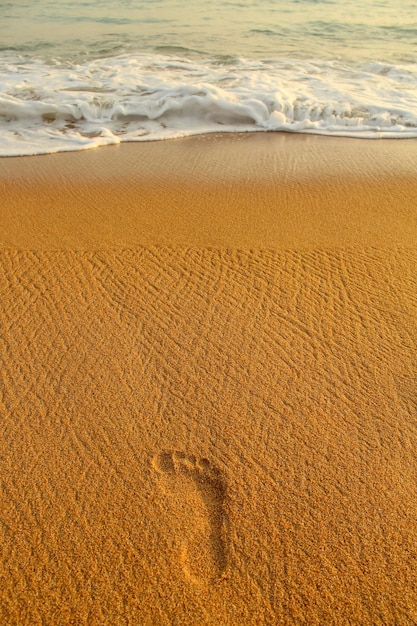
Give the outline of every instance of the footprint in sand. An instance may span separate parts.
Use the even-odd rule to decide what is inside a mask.
[[[214,582],[223,576],[227,562],[227,520],[224,508],[226,489],[220,471],[204,458],[200,459],[177,451],[164,451],[157,455],[152,462],[154,468],[161,475],[162,486],[167,488],[170,500],[174,533],[181,536],[179,555],[184,572],[187,578],[196,583]]]

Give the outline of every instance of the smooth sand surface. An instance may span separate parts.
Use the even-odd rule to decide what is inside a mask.
[[[89,152],[0,160],[0,333],[1,388],[0,624],[7,626],[230,625],[416,625],[417,619],[417,141],[373,141],[270,134],[207,137],[107,148]]]

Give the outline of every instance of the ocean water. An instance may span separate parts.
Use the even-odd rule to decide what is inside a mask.
[[[417,0],[207,0],[36,0],[0,1],[0,156],[26,155],[85,149],[118,142],[158,140],[219,131],[281,131],[372,138],[417,138]]]

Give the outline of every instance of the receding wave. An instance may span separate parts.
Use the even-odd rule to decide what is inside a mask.
[[[15,56],[4,57],[0,64],[0,156],[46,153],[90,148],[119,142],[157,140],[214,132],[281,131],[370,138],[389,137],[401,138],[417,137],[417,66],[412,64],[398,66],[376,63],[353,67],[333,62],[283,59],[272,61],[233,59],[223,63],[221,59],[201,60],[158,54],[125,55],[77,64],[46,62]]]

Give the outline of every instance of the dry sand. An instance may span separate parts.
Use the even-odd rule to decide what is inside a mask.
[[[93,152],[0,160],[1,417],[0,622],[4,626],[233,625],[411,625],[417,623],[417,142],[355,140],[265,134],[209,137],[100,149]]]

